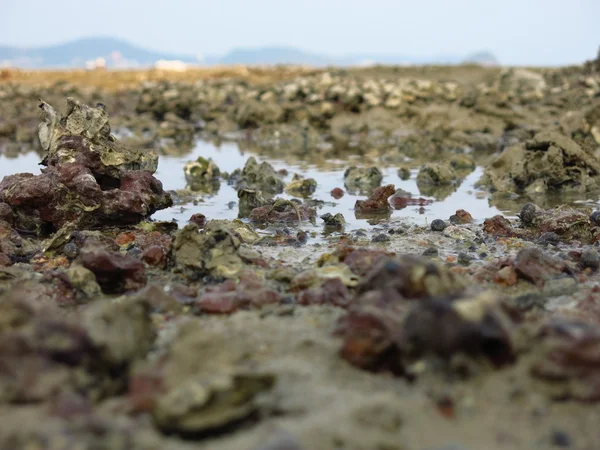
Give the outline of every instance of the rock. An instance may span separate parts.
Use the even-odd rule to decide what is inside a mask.
[[[600,361],[600,335],[596,325],[557,318],[544,325],[537,336],[537,345],[531,370],[534,377],[545,382],[544,387],[552,397],[562,400],[569,399],[585,402],[600,402],[600,373],[598,369]]]
[[[483,293],[477,296],[460,298],[453,301],[432,299],[419,302],[407,316],[404,321],[404,331],[410,354],[417,356],[432,353],[444,359],[448,359],[460,352],[476,357],[483,356],[499,367],[513,362],[516,358],[512,333],[513,321],[492,293]]]
[[[189,162],[185,164],[184,169],[185,176],[188,188],[193,191],[199,191],[209,193],[213,193],[219,190],[220,183],[219,179],[220,175],[220,168],[210,159],[206,159],[200,156],[196,161]]]
[[[518,276],[513,266],[509,265],[499,269],[494,276],[493,281],[498,284],[506,286],[514,286],[518,281]]]
[[[532,203],[526,203],[523,207],[519,215],[522,223],[526,226],[531,226],[535,224],[536,220],[540,215],[544,213],[544,210]]]
[[[466,286],[465,281],[452,272],[439,266],[428,259],[410,255],[406,255],[398,258],[386,258],[378,262],[369,272],[359,286],[359,292],[366,292],[372,290],[394,290],[403,297],[408,299],[439,296],[462,292]]]
[[[344,194],[344,191],[340,188],[334,188],[330,193],[333,198],[337,200],[338,199],[342,198]]]
[[[465,171],[472,172],[476,167],[475,163],[472,158],[464,154],[453,155],[450,159],[450,163],[451,167],[457,171]]]
[[[221,229],[225,229],[231,232],[244,244],[253,244],[260,239],[260,235],[250,225],[239,220],[227,221],[229,220],[212,220],[206,223],[205,229],[207,232],[220,230]]]
[[[431,224],[431,230],[434,231],[442,232],[447,226],[445,222],[443,220],[439,219],[434,219]]]
[[[241,172],[232,174],[233,178],[237,179],[236,184],[237,187],[243,187],[258,191],[265,195],[271,196],[283,192],[285,184],[279,175],[269,163],[263,162],[259,165],[254,157],[250,157],[247,161]]]
[[[383,173],[376,167],[363,167],[351,166],[344,172],[344,183],[348,192],[355,193],[366,193],[371,191],[380,185],[383,179]]]
[[[535,233],[539,233],[539,238],[543,234],[548,233],[552,233],[557,236],[562,240],[569,242],[576,240],[586,243],[591,243],[593,237],[591,220],[589,216],[583,212],[566,206],[561,206],[548,210],[544,210],[531,203],[527,203],[522,209],[520,216],[522,224],[528,229]]]
[[[298,295],[298,303],[301,305],[320,305],[329,304],[344,308],[349,306],[352,300],[349,290],[340,278],[332,278],[324,281],[322,286],[301,291]]]
[[[492,236],[499,237],[514,237],[519,234],[512,228],[510,221],[501,215],[497,215],[491,218],[485,219],[483,226],[483,231],[488,234]]]
[[[82,266],[74,265],[65,270],[66,275],[68,278],[71,285],[80,293],[81,302],[87,302],[102,296],[102,292],[101,288],[97,282],[96,277],[92,271]]]
[[[199,313],[226,314],[230,314],[240,309],[247,309],[250,307],[259,307],[269,304],[275,304],[280,302],[281,298],[280,294],[264,286],[259,282],[252,280],[243,280],[237,284],[231,280],[229,280],[219,285],[207,287],[199,293],[198,299],[195,305],[195,311]]]
[[[312,178],[306,178],[306,179],[299,175],[295,174],[291,182],[285,186],[285,190],[288,194],[303,197],[308,197],[312,195],[315,191],[317,186],[317,182]]]
[[[195,225],[191,224],[186,226],[176,234],[173,248],[175,263],[189,278],[198,279],[208,275],[217,278],[234,278],[249,260],[245,259],[240,251],[241,241],[235,234],[225,228],[219,228],[212,230],[199,231]]]
[[[470,265],[473,259],[473,257],[472,257],[467,254],[463,252],[460,252],[457,257],[457,262],[461,265],[466,266]]]
[[[107,114],[103,107],[91,108],[68,98],[68,111],[66,116],[60,118],[50,105],[43,102],[40,106],[46,116],[39,127],[40,141],[46,153],[42,163],[47,167],[41,175],[18,174],[5,177],[0,184],[1,199],[12,208],[15,214],[15,225],[20,229],[38,234],[45,234],[50,229],[59,229],[68,223],[76,221],[79,228],[89,228],[101,225],[134,224],[148,217],[156,211],[173,205],[170,196],[163,191],[161,183],[152,174],[157,168],[157,156],[151,152],[131,150],[123,146],[111,135]]]
[[[547,88],[543,75],[527,69],[515,68],[509,68],[503,70],[493,86],[500,92],[506,94],[512,98],[520,99],[522,101],[532,101],[543,97]]]
[[[556,233],[552,232],[545,232],[540,235],[536,242],[540,245],[543,246],[553,245],[556,246],[560,243],[560,238]]]
[[[198,226],[198,228],[202,228],[205,226],[206,222],[206,217],[204,214],[200,213],[196,213],[191,216],[188,223],[192,223]]]
[[[129,364],[132,360],[144,357],[154,342],[156,334],[150,315],[150,307],[148,303],[135,299],[125,299],[120,302],[98,302],[91,305],[85,312],[83,320],[91,341],[99,350],[101,359],[112,366],[119,367]]]
[[[376,243],[382,243],[389,242],[390,240],[389,236],[383,233],[379,233],[372,238],[371,242]]]
[[[262,207],[268,204],[268,203],[264,198],[259,191],[251,189],[245,188],[240,188],[237,193],[239,201],[238,204],[239,209],[238,218],[244,218],[249,217],[253,209]]]
[[[593,270],[597,270],[600,266],[600,257],[598,253],[595,249],[586,249],[581,253],[580,262],[583,268],[589,268]]]
[[[466,228],[458,226],[452,225],[446,227],[443,232],[443,235],[457,240],[473,240],[476,236],[474,232]]]
[[[346,222],[344,216],[340,213],[335,214],[335,216],[329,213],[327,213],[319,217],[325,222],[325,226],[330,227],[340,228],[344,226]]]
[[[595,211],[591,214],[590,218],[591,222],[596,226],[600,226],[600,211]]]
[[[295,291],[300,291],[308,289],[321,287],[326,280],[333,279],[339,279],[345,286],[352,287],[356,287],[359,282],[359,277],[354,274],[347,265],[341,264],[329,264],[317,269],[309,269],[300,273],[293,278],[290,283],[290,290]]]
[[[563,260],[557,258],[544,253],[537,248],[527,248],[520,251],[515,258],[514,265],[516,271],[519,277],[531,282],[541,287],[549,280],[557,277],[563,274],[570,274],[571,270]]]
[[[505,148],[501,154],[487,167],[479,184],[487,187],[493,192],[527,194],[531,195],[552,192],[586,192],[597,188],[600,174],[600,161],[595,155],[585,152],[575,141],[554,131],[537,133],[530,141]]]
[[[145,286],[147,280],[144,265],[138,260],[116,252],[108,251],[99,247],[94,247],[88,248],[84,247],[81,251],[81,260],[83,267],[93,272],[96,278],[97,282],[105,293],[121,293],[127,291],[140,289]]]
[[[577,289],[577,282],[574,278],[568,277],[561,277],[563,278],[550,279],[545,282],[542,291],[543,295],[548,298],[561,296],[566,295],[570,295],[574,293]]]
[[[405,167],[400,167],[397,172],[398,176],[401,180],[405,181],[409,179],[411,174],[410,169],[409,169]]]
[[[160,396],[152,413],[155,425],[164,432],[173,433],[178,433],[184,436],[192,436],[201,433],[216,430],[245,419],[258,409],[255,397],[260,393],[269,390],[274,383],[274,378],[266,375],[218,375],[205,380],[199,380],[190,379],[171,389],[165,394]]]
[[[462,209],[461,210],[457,210],[455,214],[449,218],[450,222],[454,224],[465,224],[472,223],[473,221],[471,214],[466,211]]]
[[[354,209],[361,213],[366,213],[389,212],[391,207],[387,199],[396,192],[394,185],[386,185],[374,189],[370,198],[366,200],[357,200]]]
[[[422,188],[432,187],[452,184],[456,179],[455,173],[449,165],[440,163],[427,163],[421,167],[417,176],[417,185],[422,192]]]
[[[429,257],[436,257],[439,255],[439,251],[437,248],[433,247],[429,247],[423,251],[422,256]]]
[[[281,199],[277,199],[275,202],[269,205],[253,209],[249,215],[250,221],[266,223],[294,223],[304,221],[312,221],[316,216],[316,211],[305,203],[299,205],[292,201]]]

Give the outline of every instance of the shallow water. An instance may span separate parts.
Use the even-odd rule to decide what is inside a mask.
[[[366,196],[346,194],[337,201],[329,193],[335,186],[344,189],[343,175],[346,168],[352,164],[360,165],[360,160],[349,158],[353,162],[332,160],[316,165],[300,160],[293,164],[283,160],[270,158],[241,151],[236,144],[226,143],[217,148],[211,143],[200,141],[192,152],[184,156],[161,156],[157,176],[163,183],[165,189],[183,189],[186,184],[183,172],[184,164],[201,156],[212,159],[222,171],[231,173],[235,169],[243,167],[248,157],[253,156],[259,161],[268,161],[276,170],[285,169],[290,173],[285,180],[290,181],[294,173],[313,178],[318,182],[317,190],[311,198],[325,201],[326,205],[318,210],[319,216],[328,212],[333,214],[341,212],[347,221],[346,231],[369,226],[370,220],[355,217],[354,208],[355,200],[368,198]],[[501,212],[496,208],[490,205],[487,196],[481,192],[477,193],[473,186],[482,175],[482,168],[478,168],[466,177],[456,191],[442,201],[437,201],[423,208],[416,206],[409,206],[403,209],[393,211],[390,219],[405,219],[414,224],[425,225],[436,218],[448,219],[458,209],[467,209],[478,222]],[[233,219],[237,217],[237,197],[236,190],[223,181],[217,194],[212,196],[203,196],[204,201],[197,204],[178,205],[166,210],[160,211],[153,216],[157,219],[184,222],[193,214],[198,213],[206,214],[207,218],[224,219]],[[400,180],[395,167],[382,168],[384,175],[383,184],[392,184],[418,197],[434,200],[434,198],[420,195],[416,183],[416,171],[412,172],[409,180]],[[317,219],[317,227],[322,227],[322,221]],[[279,197],[293,198],[285,193]]]
[[[222,171],[231,173],[238,168],[242,168],[249,157],[253,156],[259,161],[269,161],[276,170],[285,169],[290,173],[285,180],[289,182],[295,172],[316,179],[318,186],[311,198],[324,201],[325,205],[317,210],[318,216],[328,212],[333,214],[341,212],[347,221],[346,231],[363,228],[388,220],[406,222],[418,225],[426,225],[436,218],[447,219],[458,209],[467,209],[478,223],[498,213],[513,217],[524,200],[506,201],[500,209],[490,204],[489,195],[476,189],[474,185],[482,175],[483,168],[479,167],[465,178],[453,193],[440,201],[420,194],[416,181],[417,170],[412,171],[410,179],[401,181],[394,166],[381,167],[384,174],[383,184],[393,184],[417,197],[433,200],[433,203],[424,207],[412,206],[393,211],[390,218],[367,219],[355,217],[354,208],[355,200],[368,198],[363,195],[353,195],[347,192],[337,201],[329,193],[335,186],[344,189],[343,174],[348,165],[361,165],[360,156],[350,156],[344,160],[328,160],[313,164],[296,157],[294,164],[279,158],[242,150],[234,143],[224,143],[218,146],[205,141],[199,141],[191,152],[183,156],[160,156],[157,175],[166,190],[177,190],[185,188],[184,165],[200,156],[213,159]],[[184,225],[192,214],[201,213],[210,219],[235,219],[238,213],[236,189],[222,180],[219,191],[212,195],[198,193],[197,202],[183,203],[158,212],[153,216],[156,220],[174,220]],[[6,175],[23,172],[39,173],[40,156],[33,151],[12,159],[0,154],[0,179]],[[573,199],[567,203],[582,206],[596,206],[598,202],[594,199]],[[317,231],[322,230],[322,221],[318,218],[315,226],[303,223],[303,229]],[[279,197],[293,198],[285,193]]]

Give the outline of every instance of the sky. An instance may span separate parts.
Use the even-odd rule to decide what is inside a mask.
[[[200,55],[223,54],[238,47],[289,46],[330,55],[343,55],[351,53],[394,54],[421,57],[440,55],[464,55],[481,50],[490,50],[503,64],[526,65],[558,65],[578,63],[596,56],[600,43],[600,0],[421,0],[417,1],[385,0],[165,0],[158,1],[146,0],[0,0],[0,45],[42,46],[65,42],[79,37],[108,36],[122,38],[145,48],[167,52]]]

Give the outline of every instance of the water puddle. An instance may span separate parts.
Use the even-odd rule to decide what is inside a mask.
[[[343,175],[346,168],[351,165],[361,165],[360,155],[349,156],[344,160],[320,160],[316,163],[310,163],[300,158],[291,158],[271,157],[240,149],[236,143],[223,143],[218,146],[206,141],[198,141],[192,152],[182,156],[161,155],[157,175],[166,190],[177,190],[185,188],[184,165],[200,156],[213,159],[222,171],[232,173],[235,169],[242,168],[249,157],[254,156],[259,162],[268,161],[276,170],[285,169],[290,173],[285,180],[290,181],[294,173],[313,178],[318,182],[318,188],[311,198],[323,201],[324,205],[317,210],[318,216],[328,213],[342,213],[347,221],[346,231],[369,227],[376,224],[376,220],[357,217],[354,212],[355,201],[367,197],[348,193],[336,201],[330,194],[332,189],[338,187],[344,189]],[[418,225],[426,225],[436,218],[447,219],[458,209],[467,209],[478,223],[499,213],[511,216],[522,206],[523,200],[507,201],[498,208],[490,204],[489,195],[476,189],[474,185],[482,175],[483,168],[479,167],[465,178],[454,192],[441,201],[420,194],[416,182],[416,170],[412,171],[409,180],[401,180],[394,166],[384,167],[380,166],[384,175],[383,184],[393,184],[415,196],[435,201],[426,207],[412,206],[393,211],[389,220],[406,222]],[[198,194],[197,201],[178,205],[158,212],[152,217],[158,220],[175,221],[184,225],[192,214],[201,213],[210,219],[236,219],[238,214],[237,195],[234,187],[222,181],[219,190],[214,195]],[[35,151],[10,158],[0,154],[0,177],[21,172],[39,173],[40,156]],[[596,206],[598,201],[591,199],[569,199],[572,206]],[[322,221],[317,218],[317,225],[303,224],[303,229],[322,230]],[[285,193],[279,197],[293,198]]]
[[[355,217],[354,208],[356,200],[368,198],[366,196],[346,194],[337,201],[329,194],[334,187],[344,188],[343,175],[346,168],[351,164],[360,165],[360,160],[331,160],[318,164],[311,164],[301,160],[294,163],[275,158],[270,158],[240,150],[236,144],[225,143],[218,147],[200,140],[192,152],[184,156],[161,156],[157,176],[168,190],[183,189],[186,184],[183,172],[184,164],[199,157],[212,158],[222,171],[228,172],[243,167],[248,157],[253,156],[259,161],[268,161],[276,170],[285,169],[289,172],[286,182],[290,180],[294,173],[313,178],[318,182],[317,190],[311,198],[324,201],[325,205],[317,211],[319,216],[326,213],[342,213],[347,221],[346,231],[368,227],[373,221]],[[408,206],[404,209],[392,211],[391,219],[405,219],[415,224],[425,225],[436,218],[448,219],[458,209],[467,209],[478,222],[501,212],[497,208],[490,206],[487,196],[480,192],[476,194],[474,184],[481,176],[483,168],[478,168],[463,180],[457,190],[442,201],[437,201],[423,208],[416,206]],[[214,196],[203,196],[203,201],[196,204],[177,205],[169,209],[157,212],[154,217],[160,220],[175,220],[185,223],[192,214],[201,213],[209,218],[220,219],[237,219],[237,194],[234,187],[222,182],[219,190]],[[409,180],[401,180],[395,167],[385,167],[383,184],[392,184],[418,197],[435,200],[431,197],[421,196],[416,184],[416,171],[412,172]],[[293,198],[284,193],[280,197]],[[322,225],[321,221],[317,220],[318,227]]]

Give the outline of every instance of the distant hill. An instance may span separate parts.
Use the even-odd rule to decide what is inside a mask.
[[[100,38],[85,38],[58,45],[36,48],[23,48],[0,46],[0,67],[7,66],[26,68],[76,68],[92,66],[97,62],[110,68],[123,67],[153,66],[159,60],[180,61],[190,64],[213,65],[232,65],[236,64],[253,65],[267,65],[286,64],[318,66],[350,66],[380,64],[393,65],[422,64],[457,64],[464,61],[480,63],[497,60],[488,52],[478,52],[466,58],[460,56],[442,55],[420,58],[390,54],[353,54],[342,56],[331,56],[288,47],[238,48],[222,56],[216,55],[208,56],[201,61],[193,55],[164,53],[145,49],[119,39],[99,37]]]
[[[468,55],[463,61],[463,63],[468,64],[477,64],[485,66],[495,66],[499,65],[499,63],[495,56],[491,52],[487,51],[478,52]]]
[[[333,59],[326,56],[288,47],[266,47],[264,48],[239,48],[232,51],[221,57],[213,57],[218,64],[272,65],[281,64],[324,66],[332,63]]]
[[[171,54],[158,52],[144,49],[119,39],[111,38],[85,38],[53,46],[34,48],[21,48],[0,46],[0,66],[14,66],[26,68],[45,68],[84,67],[88,61],[92,61],[102,57],[106,62],[107,67],[153,66],[157,60],[179,60],[189,63],[198,63],[197,59],[191,55]]]

